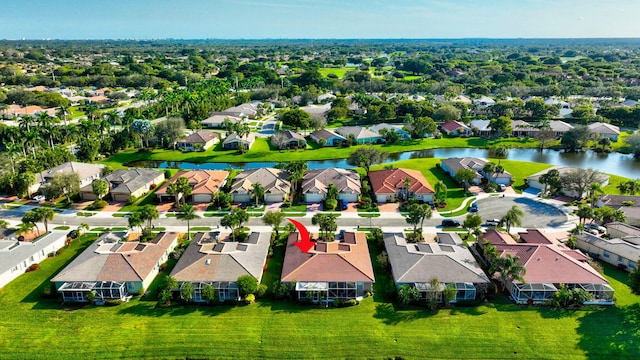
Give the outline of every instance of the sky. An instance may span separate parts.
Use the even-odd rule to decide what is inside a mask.
[[[551,38],[640,37],[640,0],[393,0],[381,1],[349,0],[113,0],[106,1],[74,0],[2,0],[3,6],[0,24],[0,38],[10,39],[238,39],[293,38]]]

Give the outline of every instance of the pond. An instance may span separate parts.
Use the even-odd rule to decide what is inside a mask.
[[[555,165],[565,165],[584,168],[591,168],[604,172],[630,178],[640,178],[640,160],[636,160],[631,154],[613,153],[598,153],[591,151],[587,151],[576,153],[568,153],[547,149],[540,151],[536,149],[509,149],[507,159],[512,160],[545,163]],[[169,168],[215,170],[227,169],[230,167],[240,169],[251,169],[276,166],[277,162],[227,163],[196,163],[147,160],[128,163],[125,166],[155,168]],[[391,162],[402,160],[422,158],[478,157],[483,158],[490,157],[489,149],[463,148],[442,148],[389,154],[386,162]],[[336,160],[308,161],[308,169],[330,168],[352,168],[345,159],[334,159]]]

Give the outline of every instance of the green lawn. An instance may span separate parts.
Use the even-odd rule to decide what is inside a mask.
[[[250,306],[226,307],[182,306],[158,307],[154,301],[136,299],[117,307],[96,307],[68,308],[60,306],[59,300],[45,300],[39,297],[49,278],[95,239],[87,235],[83,241],[76,241],[58,257],[44,261],[40,270],[23,275],[0,291],[0,345],[3,359],[136,358],[228,358],[243,359],[266,358],[276,359],[329,358],[401,358],[484,359],[511,358],[534,359],[636,359],[640,357],[640,297],[630,294],[625,285],[626,274],[612,267],[605,267],[606,275],[616,289],[619,305],[615,307],[595,307],[582,310],[555,310],[543,307],[526,307],[513,305],[500,296],[493,301],[478,307],[443,309],[436,313],[416,308],[402,309],[384,301],[380,296],[389,279],[376,262],[374,268],[377,276],[376,295],[351,308],[331,309],[299,306],[288,302],[262,301]],[[281,261],[271,260],[266,273],[278,274]],[[372,259],[378,250],[372,243]],[[281,257],[283,253],[276,248],[276,257]]]
[[[338,78],[342,79],[347,71],[357,71],[357,67],[348,67],[344,66],[346,67],[326,68],[320,68],[319,70],[320,74],[324,77],[326,77],[330,74],[335,74]]]

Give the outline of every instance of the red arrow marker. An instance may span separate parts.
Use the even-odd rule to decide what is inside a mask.
[[[314,245],[314,243],[310,241],[310,236],[308,231],[304,225],[297,221],[291,218],[286,219],[291,222],[296,228],[300,234],[300,241],[294,242],[294,243],[303,253],[307,253]]]

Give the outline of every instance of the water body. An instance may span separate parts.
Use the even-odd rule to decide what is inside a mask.
[[[590,151],[571,153],[547,149],[542,152],[536,149],[509,149],[507,159],[513,160],[571,166],[583,168],[592,168],[602,172],[619,175],[630,178],[640,178],[640,160],[636,160],[631,154],[611,153],[598,153]],[[206,170],[221,170],[230,168],[245,169],[251,169],[276,166],[277,162],[227,163],[205,163],[173,162],[148,160],[128,163],[125,165],[135,167],[195,169]],[[389,155],[386,162],[411,159],[424,158],[478,157],[483,158],[491,157],[488,149],[462,148],[444,148],[394,153]],[[313,161],[307,161],[309,169],[333,168],[352,168],[344,158],[335,160]]]

